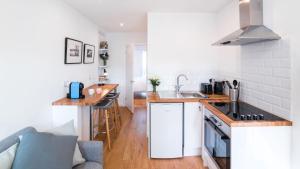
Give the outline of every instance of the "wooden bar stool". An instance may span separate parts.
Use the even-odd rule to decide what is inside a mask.
[[[118,100],[118,99],[120,95],[120,93],[109,93],[106,97],[106,99],[111,99],[113,101],[113,105],[115,120],[116,126],[118,127],[119,131],[120,131],[122,124],[121,114],[119,105]]]
[[[95,125],[94,128],[97,127],[98,129],[98,133],[96,134],[102,133],[106,134],[107,141],[109,150],[111,150],[111,131],[115,129],[115,133],[117,133],[116,128],[116,124],[114,118],[113,119],[111,112],[112,114],[113,102],[115,102],[111,99],[104,99],[99,103],[94,106],[94,110],[98,113],[98,124]],[[103,131],[101,127],[101,121],[103,121],[103,119],[104,119],[105,130]],[[101,117],[105,116],[102,119]],[[94,135],[93,133],[93,137],[94,139]]]

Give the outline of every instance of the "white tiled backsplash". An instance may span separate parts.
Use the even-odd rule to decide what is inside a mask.
[[[241,81],[241,95],[240,100],[241,100],[265,110],[273,113],[285,118],[290,118],[290,114],[291,86],[291,79],[290,75],[291,67],[291,63],[289,43],[287,40],[280,40],[271,42],[259,43],[250,45],[242,46],[240,52],[240,72],[236,73],[220,72],[221,77],[232,81],[234,77]]]
[[[192,71],[182,70],[184,71],[177,72],[173,72],[165,73],[162,75],[158,75],[161,81],[161,85],[158,87],[158,91],[170,90],[174,90],[175,92],[176,78],[179,74],[185,74],[188,78],[188,80],[185,80],[182,76],[180,79],[180,84],[183,85],[181,88],[182,91],[199,91],[200,89],[200,83],[208,83],[210,78],[212,78],[216,77],[217,73],[216,71],[193,72]],[[152,89],[152,87],[149,81],[148,82],[148,90],[151,91]],[[151,75],[148,77],[152,77]]]

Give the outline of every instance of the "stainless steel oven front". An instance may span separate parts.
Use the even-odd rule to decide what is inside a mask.
[[[221,169],[230,169],[230,155],[231,157],[230,148],[231,144],[230,137],[230,127],[216,116],[209,111],[205,109],[205,114],[204,135],[204,142],[207,152],[216,164]]]

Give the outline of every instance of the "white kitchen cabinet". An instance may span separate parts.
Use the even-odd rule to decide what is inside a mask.
[[[183,156],[183,103],[150,103],[150,110],[149,114],[150,118],[150,136],[150,158],[179,158]]]
[[[198,102],[187,102],[185,103],[184,104],[184,156],[196,156],[201,155],[202,139],[202,117],[203,119],[202,110],[202,104]]]
[[[281,169],[291,169],[291,160],[290,162],[291,156],[291,126],[259,126],[255,127],[231,127],[231,169]]]

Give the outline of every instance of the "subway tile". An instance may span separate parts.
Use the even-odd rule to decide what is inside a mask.
[[[272,106],[272,113],[273,113],[281,117],[289,119],[290,114],[290,110],[282,108],[283,107],[276,106]]]
[[[282,108],[290,110],[291,108],[291,103],[290,99],[281,99],[281,106]]]
[[[281,87],[287,89],[289,89],[290,91],[291,87],[291,80],[289,79],[281,79]]]
[[[281,86],[280,79],[278,78],[266,76],[263,82],[263,84],[274,87],[280,87]]]
[[[287,58],[283,59],[280,59],[280,67],[285,68],[291,68],[291,64],[290,59],[285,59]]]
[[[272,59],[273,58],[289,58],[290,53],[289,49],[285,48],[281,48],[275,51],[273,51]]]
[[[268,95],[264,95],[264,100],[269,103],[273,105],[281,106],[281,98],[276,96]]]
[[[265,94],[272,94],[272,87],[266,85],[262,85],[262,84],[258,86],[257,91],[261,92]]]
[[[289,78],[290,76],[290,69],[286,68],[274,68],[273,71],[273,76],[276,77]]]
[[[290,90],[288,89],[281,88],[275,87],[272,89],[272,93],[275,97],[276,96],[284,98],[290,98],[291,96]]]
[[[250,90],[252,91],[250,92],[252,97],[260,100],[264,100],[264,93],[259,91],[254,90]]]
[[[258,101],[257,106],[263,110],[267,111],[268,112],[272,112],[272,107],[273,105],[264,101]]]
[[[235,74],[239,74],[242,85],[240,99],[269,112],[288,118],[289,117],[291,92],[291,76],[290,78],[291,69],[290,46],[288,41],[283,39],[282,41],[267,42],[249,45],[241,47],[241,58],[240,62],[241,66],[240,72]],[[233,74],[227,74],[227,77],[232,77]]]

